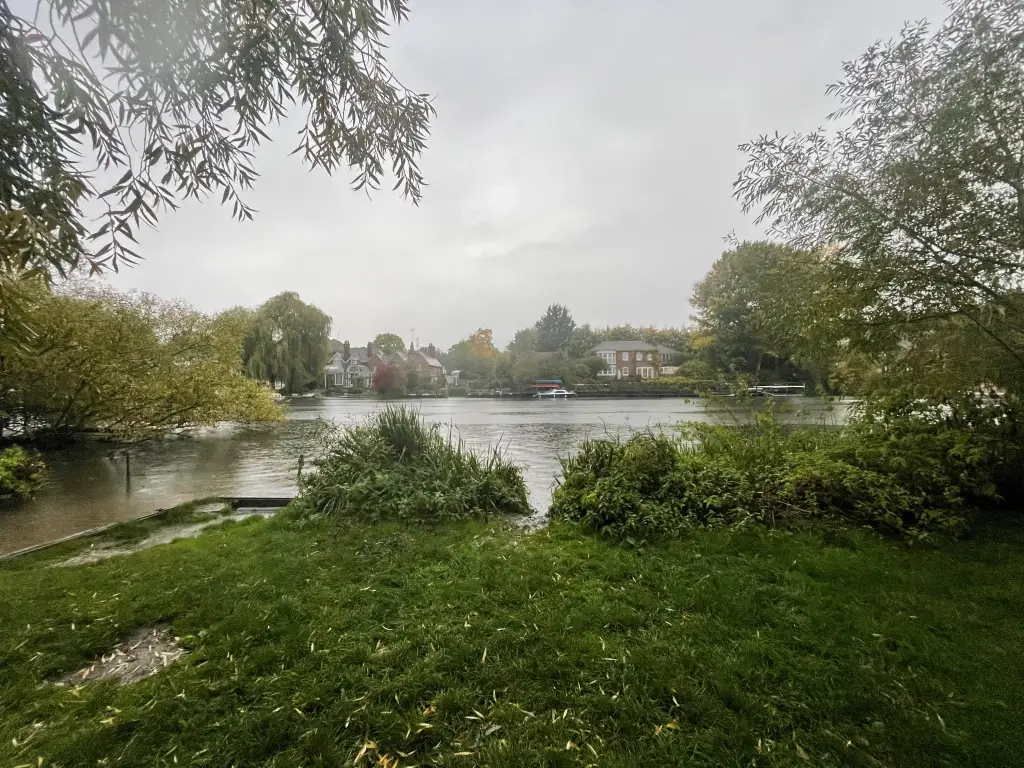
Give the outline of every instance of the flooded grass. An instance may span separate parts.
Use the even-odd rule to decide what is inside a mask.
[[[514,766],[836,766],[1013,765],[1024,737],[1024,624],[1024,537],[1019,526],[938,549],[908,549],[859,531],[826,534],[714,530],[639,552],[610,544],[562,523],[531,534],[498,523],[466,522],[426,528],[327,519],[305,520],[288,514],[209,529],[198,537],[80,568],[50,569],[9,562],[0,569],[0,765],[241,766],[349,765]],[[189,655],[128,687],[111,680],[68,688],[45,684],[103,658],[136,629],[164,625]]]
[[[118,524],[94,534],[68,540],[9,560],[9,567],[30,568],[44,562],[50,567],[62,567],[84,565],[146,549],[182,538],[190,538],[198,535],[207,527],[253,516],[266,516],[276,512],[276,508],[256,508],[234,509],[226,501],[215,499],[201,499],[176,506],[155,517]]]

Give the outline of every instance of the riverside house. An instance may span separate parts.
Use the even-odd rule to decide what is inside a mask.
[[[599,343],[590,350],[590,354],[600,357],[605,363],[605,369],[598,373],[598,377],[604,379],[618,379],[634,377],[647,378],[674,375],[678,369],[678,363],[681,357],[680,352],[664,345],[646,343],[642,341],[622,340],[613,340]]]
[[[436,349],[429,347],[414,351],[405,351],[393,353],[386,353],[369,343],[364,347],[352,347],[348,341],[342,342],[331,340],[333,353],[324,368],[322,383],[324,388],[367,389],[371,386],[373,373],[378,368],[384,365],[404,364],[418,373],[423,381],[427,381],[436,386],[445,382],[443,365],[436,359]]]

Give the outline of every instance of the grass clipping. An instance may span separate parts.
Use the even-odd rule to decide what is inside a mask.
[[[342,428],[327,424],[323,428],[324,456],[316,462],[316,470],[301,479],[301,499],[319,513],[351,515],[369,521],[403,521],[425,523],[472,518],[486,519],[498,514],[526,514],[530,510],[522,471],[498,445],[482,457],[470,449],[463,440],[443,434],[438,424],[427,424],[419,413],[404,406],[391,406],[372,414],[362,426]]]

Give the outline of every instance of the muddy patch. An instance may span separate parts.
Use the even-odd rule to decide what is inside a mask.
[[[279,510],[272,508],[244,508],[229,514],[192,523],[167,525],[141,541],[130,544],[122,544],[101,542],[65,560],[53,564],[47,567],[69,567],[89,564],[147,549],[181,539],[196,538],[205,528],[233,520],[240,520],[255,516],[264,517],[271,516]]]
[[[84,683],[115,679],[125,686],[151,676],[185,656],[188,652],[179,645],[167,626],[159,625],[154,627],[139,629],[91,664],[54,682],[58,685],[80,685]]]

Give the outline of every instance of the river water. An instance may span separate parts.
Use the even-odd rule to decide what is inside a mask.
[[[47,454],[50,469],[46,485],[32,502],[0,511],[0,555],[107,523],[128,520],[193,499],[208,496],[293,496],[300,454],[308,464],[317,449],[313,436],[315,421],[321,418],[354,425],[382,404],[368,399],[304,398],[291,401],[285,423],[256,427],[228,425],[201,431],[194,437],[148,443],[131,449],[131,479],[126,479],[126,458],[119,452],[111,455],[110,446],[92,445]],[[741,408],[726,408],[727,401],[704,401],[677,399],[607,400],[513,400],[453,398],[412,402],[428,420],[448,425],[471,446],[483,450],[500,442],[525,468],[532,504],[540,513],[549,506],[551,488],[559,471],[559,457],[570,453],[583,437],[650,428],[669,428],[685,420],[729,423],[749,417]],[[818,399],[794,398],[798,408],[786,418],[817,421],[837,419],[845,409],[841,405],[832,411]]]

